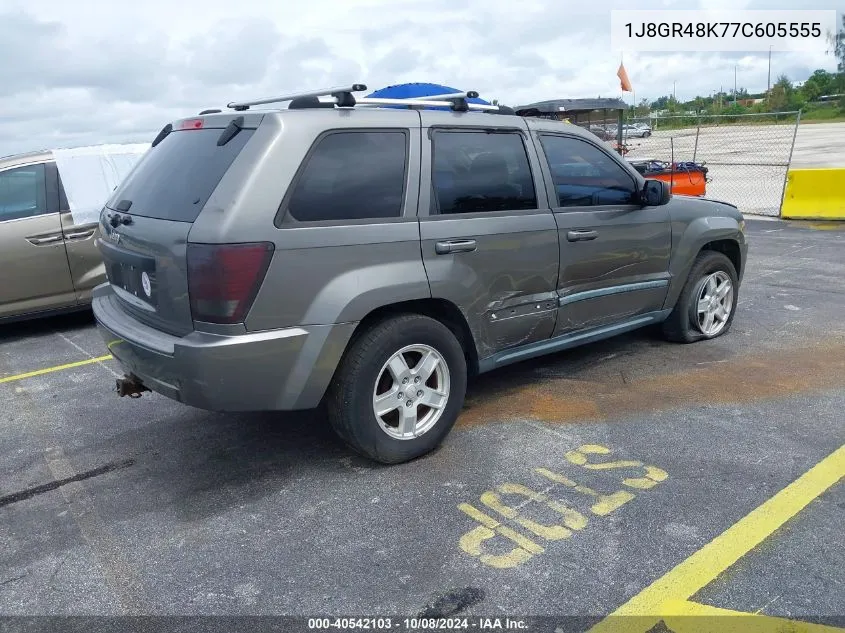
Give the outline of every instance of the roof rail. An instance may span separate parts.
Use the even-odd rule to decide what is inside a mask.
[[[231,102],[226,106],[240,112],[254,106],[285,102],[304,97],[334,96],[336,100],[336,104],[342,107],[350,107],[355,105],[356,101],[352,94],[354,92],[359,92],[367,90],[367,86],[363,84],[353,84],[350,86],[338,87],[302,92],[250,101],[238,102]]]
[[[422,107],[426,106],[444,107],[442,106],[450,107],[453,111],[464,112],[472,110],[484,110],[496,112],[499,109],[495,106],[491,106],[482,104],[469,104],[468,99],[479,97],[478,91],[464,91],[437,95],[427,95],[416,97],[406,97],[398,98],[399,104],[387,103],[377,103],[367,98],[363,100],[365,104],[369,102],[375,105],[407,105],[410,107]]]
[[[289,102],[290,109],[338,107],[352,107],[357,105],[380,106],[385,105],[415,107],[447,107],[457,112],[480,111],[502,114],[514,114],[513,109],[504,106],[471,103],[467,100],[479,97],[477,91],[469,91],[418,97],[400,98],[361,97],[356,99],[352,93],[368,90],[365,84],[352,84],[351,86],[322,89],[249,101],[230,103],[226,106],[240,112],[248,109],[253,106]],[[318,97],[331,97],[330,100],[320,101]]]
[[[428,100],[447,100],[451,99],[474,98],[478,98],[479,94],[477,91],[466,91],[464,92],[459,92],[436,95],[428,95],[417,97],[408,97],[411,98],[416,98]]]
[[[422,98],[362,98],[357,100],[357,104],[364,105],[395,105],[412,107],[417,106],[451,107],[453,110],[462,111],[474,110],[479,111],[497,111],[500,107],[493,105],[467,103],[463,98],[445,99],[434,99],[427,97]]]
[[[453,93],[413,97],[392,98],[370,97],[361,98],[356,102],[362,105],[396,105],[412,107],[449,107],[454,111],[463,112],[472,111],[485,111],[495,113],[505,113],[500,106],[489,104],[477,104],[468,102],[468,99],[477,98],[480,94],[475,91],[466,91]]]

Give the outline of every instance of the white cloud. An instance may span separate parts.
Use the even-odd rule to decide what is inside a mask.
[[[0,143],[0,155],[41,148],[89,143],[150,140],[166,121],[234,100],[361,81],[373,89],[407,81],[429,81],[480,91],[481,96],[511,104],[563,97],[620,96],[616,71],[620,59],[609,47],[610,9],[657,8],[641,0],[611,0],[598,4],[551,3],[545,0],[312,0],[302,3],[269,3],[264,0],[147,0],[133,4],[99,0],[5,0],[0,11]],[[670,93],[675,82],[678,99],[732,87],[735,64],[739,85],[755,92],[766,88],[767,55],[642,54],[627,53],[624,60],[638,99]],[[783,72],[798,81],[818,67],[834,69],[834,60],[822,54],[774,54],[772,79]],[[784,8],[787,0],[771,0],[762,7],[754,0],[702,0],[701,8]],[[680,0],[661,0],[661,8],[686,8],[691,5]],[[812,0],[813,8],[826,8],[820,0]]]

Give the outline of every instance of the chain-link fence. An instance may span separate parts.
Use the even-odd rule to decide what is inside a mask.
[[[736,204],[744,213],[779,216],[786,175],[790,163],[800,112],[763,114],[679,116],[640,118],[628,118],[623,128],[623,140],[626,158],[639,161],[651,160],[669,163],[696,163],[707,168],[706,196]],[[616,126],[608,125],[608,136],[616,137]]]

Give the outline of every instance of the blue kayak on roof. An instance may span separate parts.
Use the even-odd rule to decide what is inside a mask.
[[[460,89],[442,85],[430,83],[405,83],[386,87],[370,93],[367,97],[376,98],[402,99],[417,98],[462,92]],[[476,104],[487,105],[491,103],[480,98],[468,98],[466,102]],[[433,106],[429,109],[436,110],[444,110],[449,111],[449,107]],[[382,106],[385,107],[400,108],[403,106]]]

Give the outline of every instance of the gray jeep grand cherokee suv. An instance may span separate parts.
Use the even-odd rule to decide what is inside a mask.
[[[242,105],[166,125],[136,169],[115,192],[102,211],[99,243],[109,280],[94,291],[93,310],[109,349],[128,374],[117,383],[122,396],[151,390],[192,406],[221,411],[306,409],[323,404],[333,428],[355,450],[380,462],[399,463],[429,452],[443,440],[461,412],[468,376],[660,322],[670,341],[689,342],[721,336],[730,329],[747,252],[743,217],[734,206],[710,200],[671,196],[662,182],[646,180],[590,133],[574,125],[471,109],[461,97],[397,107],[352,96],[352,88],[333,92],[335,105],[299,98],[286,109],[259,112]]]

